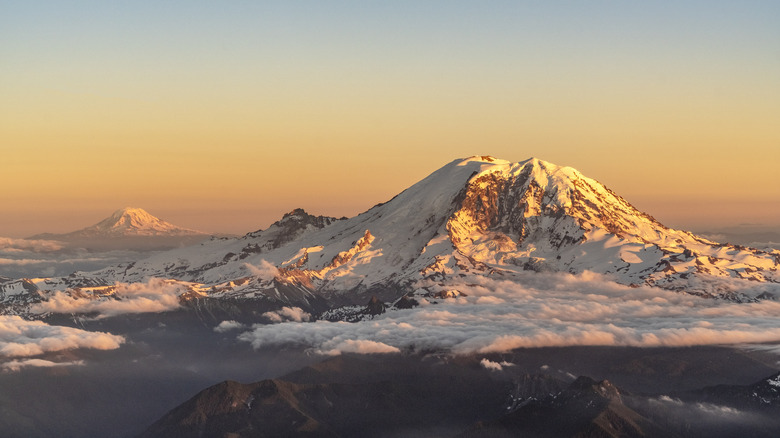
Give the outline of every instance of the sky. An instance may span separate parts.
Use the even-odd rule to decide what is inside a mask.
[[[666,225],[693,230],[740,224],[780,225],[780,1],[668,1],[647,2],[581,1],[327,1],[0,1],[0,236],[21,237],[43,232],[69,232],[95,223],[124,206],[140,207],[177,225],[208,231],[239,234],[263,228],[298,206],[314,214],[352,216],[388,199],[455,158],[486,154],[513,161],[534,157],[575,168],[601,182]]]

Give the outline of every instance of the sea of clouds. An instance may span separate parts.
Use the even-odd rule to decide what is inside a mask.
[[[33,240],[16,238],[0,237],[0,275],[12,278],[33,278],[59,276],[65,276],[76,271],[90,271],[100,269],[115,264],[137,260],[153,253],[152,251],[118,250],[92,251],[82,248],[69,246],[67,243],[53,240]]]
[[[117,283],[111,295],[104,297],[80,296],[61,291],[56,291],[45,300],[32,306],[30,312],[38,314],[54,313],[63,314],[86,314],[95,320],[123,314],[146,313],[158,313],[176,309],[180,307],[179,295],[185,292],[185,288],[179,283],[155,278],[151,278],[146,283]]]
[[[258,349],[268,346],[299,345],[321,354],[397,352],[406,349],[443,349],[459,354],[503,352],[522,347],[570,346],[579,345],[656,347],[779,342],[780,338],[780,302],[768,300],[751,303],[738,303],[701,297],[650,287],[630,287],[618,284],[599,274],[587,272],[577,275],[554,273],[525,273],[511,279],[475,276],[457,282],[420,284],[431,291],[456,289],[467,296],[437,300],[436,304],[421,300],[418,308],[391,311],[374,318],[355,323],[318,321],[312,322],[289,320],[276,324],[257,324],[237,337]],[[780,285],[759,285],[780,293]]]
[[[266,347],[301,347],[317,354],[336,355],[343,353],[395,353],[407,350],[443,350],[458,354],[505,352],[524,347],[577,346],[638,346],[642,347],[780,343],[780,302],[772,300],[743,303],[707,298],[647,286],[631,287],[616,283],[606,276],[589,272],[579,274],[526,272],[509,277],[476,275],[445,282],[420,282],[418,290],[433,293],[455,289],[463,294],[455,298],[431,300],[418,297],[420,305],[414,309],[395,310],[355,323],[322,321],[298,307],[291,306],[258,315],[257,324],[249,326],[233,321],[223,321],[213,329],[220,333],[235,333],[237,339],[259,349]],[[0,357],[7,359],[0,367],[11,371],[26,366],[57,366],[38,356],[51,352],[77,348],[111,349],[120,347],[122,336],[54,326],[4,315],[0,320]],[[145,283],[117,284],[112,297],[94,297],[58,292],[32,307],[35,313],[84,314],[94,320],[129,313],[165,312],[180,307],[178,297],[184,290],[180,283],[153,279]],[[780,284],[760,283],[724,279],[720,286],[757,288],[780,297]],[[487,367],[498,368],[495,364],[482,364]],[[263,274],[272,271],[264,266]]]

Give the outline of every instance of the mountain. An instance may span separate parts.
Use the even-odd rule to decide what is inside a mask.
[[[92,249],[168,249],[199,242],[208,237],[207,233],[177,226],[156,217],[141,208],[127,207],[116,211],[109,217],[91,226],[65,234],[44,233],[28,237],[33,240],[54,240],[68,243],[72,246],[82,246]]]
[[[608,381],[597,381],[585,376],[580,376],[564,390],[539,399],[531,399],[526,403],[509,413],[493,421],[481,423],[461,435],[462,438],[493,437],[569,437],[672,437],[677,435],[670,430],[662,428],[624,404],[621,391]]]
[[[760,402],[767,394],[749,395],[754,391],[777,384],[777,374],[752,385],[726,385],[687,392],[684,401],[663,395],[658,386],[651,394],[635,395],[605,379],[566,375],[549,367],[542,370],[530,364],[536,355],[546,362],[556,355],[555,351],[526,350],[510,354],[513,366],[500,371],[491,371],[479,365],[479,357],[425,354],[375,355],[346,355],[328,359],[280,377],[247,384],[226,381],[207,388],[171,410],[145,430],[141,437],[226,436],[247,437],[283,436],[298,437],[351,437],[370,436],[393,437],[420,437],[429,436],[471,438],[482,437],[684,437],[778,436],[777,405],[731,407],[747,396]],[[559,356],[559,365],[574,365],[581,357],[576,353]],[[594,350],[582,351],[586,361],[600,360]],[[621,349],[618,364],[636,354]],[[725,352],[720,351],[701,361],[716,360]],[[662,353],[675,361],[678,351]],[[657,382],[667,379],[663,373],[652,377]],[[716,405],[712,391],[719,393]]]
[[[162,437],[218,436],[253,437],[344,437],[451,436],[474,422],[502,411],[508,382],[492,378],[486,370],[438,360],[422,360],[403,357],[350,356],[345,358],[335,358],[288,376],[246,384],[228,381],[209,387],[169,412],[152,425],[140,436],[145,438]]]
[[[144,282],[156,277],[187,283],[188,298],[207,301],[231,299],[266,303],[269,307],[292,305],[321,313],[323,299],[328,307],[365,305],[373,295],[389,305],[458,295],[456,280],[471,276],[494,276],[513,281],[525,271],[581,273],[590,270],[626,285],[649,285],[702,296],[744,302],[776,298],[776,289],[759,286],[779,283],[780,252],[717,243],[688,232],[668,228],[598,182],[569,167],[561,167],[535,158],[515,163],[486,156],[477,156],[453,161],[391,199],[355,217],[342,219],[312,215],[298,208],[267,228],[233,239],[214,239],[192,246],[159,253],[139,261],[57,279],[37,280],[34,285],[43,291],[75,287]],[[77,233],[148,233],[183,233],[187,232],[134,210],[117,212],[112,218]]]
[[[775,413],[780,412],[780,372],[749,385],[719,385],[709,387],[696,391],[680,394],[681,398],[687,400],[702,400],[711,403],[729,406],[737,409],[750,410],[764,410]]]
[[[207,233],[202,232],[177,226],[156,217],[141,208],[127,207],[116,211],[110,216],[94,225],[73,232],[62,234],[45,233],[29,237],[28,239],[59,240],[71,240],[95,238],[129,237],[134,236],[181,236],[206,235]]]
[[[458,387],[440,377],[424,382],[410,381],[408,376],[398,373],[393,380],[379,382],[299,384],[277,379],[245,384],[227,381],[206,389],[170,412],[150,427],[141,437],[232,436],[240,437],[305,436],[315,437],[410,436],[455,436],[464,419],[488,420],[470,428],[458,437],[508,437],[513,436],[548,437],[574,436],[581,437],[668,437],[677,435],[661,428],[623,404],[618,390],[607,381],[596,382],[588,377],[580,377],[565,389],[537,400],[532,400],[508,414],[493,419],[503,410],[501,404],[505,385],[484,378],[477,380],[484,385],[477,393],[469,391],[476,389],[476,380],[467,380]],[[545,379],[540,376],[525,376],[530,379]]]

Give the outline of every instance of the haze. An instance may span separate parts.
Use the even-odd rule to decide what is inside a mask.
[[[600,181],[669,226],[688,229],[749,223],[776,226],[780,220],[780,123],[780,4],[771,1],[614,3],[610,2],[371,2],[134,2],[130,3],[3,1],[0,7],[0,146],[0,236],[20,237],[42,232],[67,232],[93,224],[120,207],[137,206],[178,225],[213,232],[243,233],[265,227],[296,206],[320,214],[348,217],[388,199],[454,158],[486,153],[515,162],[534,156],[579,170]]]

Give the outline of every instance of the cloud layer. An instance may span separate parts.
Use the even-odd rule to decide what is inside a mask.
[[[424,302],[416,309],[392,311],[371,320],[354,323],[312,322],[290,322],[272,325],[258,325],[238,337],[256,347],[290,344],[306,346],[317,352],[331,354],[355,350],[354,345],[367,341],[383,345],[386,350],[407,348],[446,349],[458,353],[478,353],[501,352],[523,347],[588,345],[655,346],[681,346],[770,342],[780,341],[780,302],[768,301],[742,304],[710,299],[649,287],[633,288],[617,284],[600,275],[588,272],[579,275],[523,273],[511,279],[474,276],[457,283],[426,283],[420,285],[432,292],[455,289],[467,295],[438,301],[438,305]],[[780,285],[767,285],[777,293]]]
[[[221,322],[221,323],[212,329],[218,333],[224,333],[235,330],[244,329],[247,327],[245,325],[234,320],[226,320]]]
[[[276,311],[266,312],[261,315],[271,322],[277,323],[287,321],[292,321],[299,322],[310,321],[312,318],[310,314],[298,307],[286,307],[286,306]]]
[[[49,240],[34,240],[0,237],[0,273],[11,278],[63,276],[76,271],[88,271],[100,269],[107,266],[119,263],[137,260],[154,252],[154,251],[119,250],[91,251],[82,248],[70,246],[64,242]]]
[[[25,359],[21,360],[14,360],[0,364],[0,369],[7,371],[18,371],[24,368],[30,367],[51,368],[73,366],[80,366],[84,365],[84,361],[80,360],[76,361],[62,362],[57,362],[41,359]]]
[[[91,332],[70,327],[52,326],[40,321],[28,321],[16,316],[2,315],[0,319],[0,357],[12,358],[31,357],[53,352],[82,348],[105,350],[117,349],[124,341],[124,337],[102,332]],[[38,366],[33,362],[18,362],[15,366]]]
[[[145,283],[118,283],[110,296],[94,296],[88,295],[82,296],[60,291],[54,292],[47,300],[32,306],[31,311],[38,314],[53,313],[76,313],[95,314],[97,318],[102,318],[131,313],[162,312],[178,308],[180,304],[178,297],[185,289],[179,284],[154,278]]]
[[[66,245],[62,242],[50,240],[37,240],[0,237],[0,252],[12,253],[25,251],[46,253],[63,249]]]

